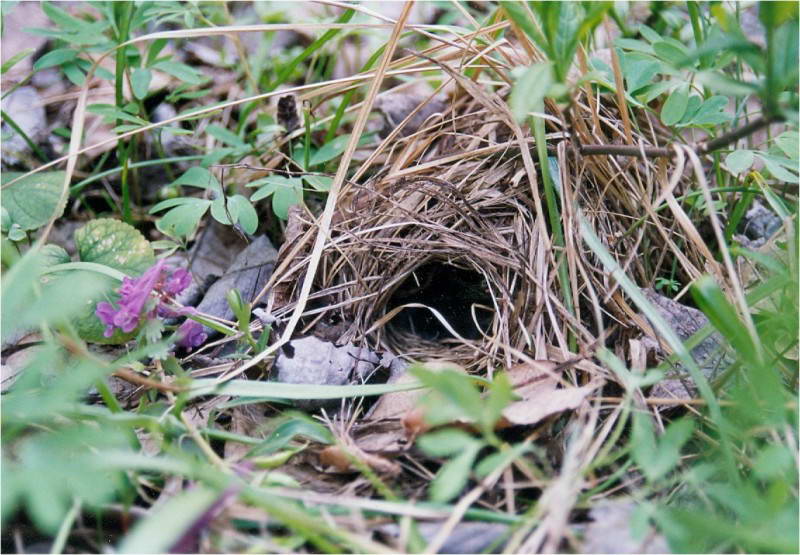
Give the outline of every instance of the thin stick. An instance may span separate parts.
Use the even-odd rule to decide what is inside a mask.
[[[707,404],[706,399],[696,398],[683,399],[663,397],[651,397],[644,400],[646,404],[651,406],[674,405],[706,406]],[[615,397],[600,396],[586,398],[591,401],[597,401],[611,403],[621,403],[626,399],[622,397]],[[732,406],[735,404],[731,401],[725,400],[718,400],[719,406]]]
[[[123,369],[118,369],[111,374],[116,377],[133,384],[143,386],[163,392],[179,393],[185,390],[184,388],[159,382],[142,376],[134,372]]]

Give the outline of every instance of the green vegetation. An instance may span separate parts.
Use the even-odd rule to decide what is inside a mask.
[[[26,3],[3,3],[2,47],[15,49],[2,66],[4,100],[26,87],[48,88],[46,132],[35,132],[4,104],[2,196],[2,547],[13,552],[21,540],[46,543],[51,552],[418,552],[472,547],[458,536],[465,523],[493,523],[480,550],[579,552],[593,541],[590,522],[609,499],[633,504],[630,523],[615,532],[615,550],[660,538],[674,552],[798,552],[798,356],[800,276],[798,272],[798,3],[649,2],[638,15],[632,2],[418,3],[412,19],[351,5],[257,3],[126,1],[36,5],[48,22],[21,35],[47,39],[40,49],[11,43],[8,19]],[[423,264],[478,256],[493,306],[470,305],[474,322],[490,311],[495,321],[469,342],[455,333],[436,343],[388,327],[394,315],[377,290],[347,298],[353,286],[399,289],[418,275],[368,276],[356,258],[398,245]],[[267,318],[252,310],[267,300],[236,289],[226,292],[232,320],[202,313],[178,301],[192,279],[170,256],[191,258],[214,225],[243,238],[266,234],[280,250]],[[383,383],[354,378],[344,385],[275,382],[269,370],[289,338],[342,328],[332,340],[380,350],[406,344],[409,375]],[[373,112],[372,86],[404,96],[415,85],[427,92],[386,129]],[[447,95],[444,105],[406,133],[395,125],[435,92]],[[742,231],[758,206],[776,222],[758,241]],[[662,304],[672,299],[705,316],[681,328]],[[485,238],[452,257],[453,243],[473,232]],[[721,364],[710,370],[698,353],[711,342]],[[508,213],[525,224],[494,229],[491,218]],[[443,284],[441,296],[460,286]]]

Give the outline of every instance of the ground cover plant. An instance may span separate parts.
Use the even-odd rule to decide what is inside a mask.
[[[2,549],[11,552],[798,552],[798,13],[795,2],[418,2],[398,3],[148,2],[2,3]]]

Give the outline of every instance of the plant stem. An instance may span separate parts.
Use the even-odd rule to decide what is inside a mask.
[[[133,223],[130,201],[130,193],[128,181],[129,141],[119,141],[117,147],[117,157],[123,168],[121,177],[122,197],[122,215],[125,222],[131,224]],[[116,52],[115,75],[115,101],[117,108],[123,109],[124,103],[124,80],[127,67],[127,47],[118,48]],[[118,30],[117,41],[119,45],[129,39],[130,23],[134,5],[130,0],[114,4],[114,12],[117,20]],[[123,120],[116,120],[118,126],[123,124]]]
[[[152,166],[172,164],[184,161],[198,160],[203,158],[205,155],[193,155],[189,156],[183,156],[136,162],[128,165],[130,169],[146,167]],[[70,187],[70,194],[75,194],[85,187],[110,175],[122,172],[124,168],[121,166],[97,173]]]

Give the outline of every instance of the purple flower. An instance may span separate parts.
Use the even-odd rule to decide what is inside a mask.
[[[186,288],[191,282],[191,275],[184,269],[180,269],[170,272],[166,269],[164,260],[160,260],[137,278],[125,277],[118,291],[120,298],[117,304],[118,308],[107,302],[98,303],[95,313],[105,326],[104,337],[111,337],[116,327],[127,333],[134,331],[139,325],[143,316],[148,319],[154,319],[158,316],[176,313],[163,302],[165,296],[178,294]],[[196,341],[199,336],[195,329],[191,339]]]
[[[96,314],[102,323],[106,325],[106,329],[104,331],[104,337],[111,337],[114,332],[114,318],[116,311],[110,303],[106,302],[101,302],[97,304],[96,310]]]
[[[164,290],[169,294],[174,296],[179,294],[187,288],[191,284],[192,278],[190,273],[186,269],[180,268],[172,273],[172,274],[167,280]]]
[[[188,318],[178,329],[178,334],[180,338],[178,342],[179,345],[188,349],[191,349],[200,345],[206,340],[207,336],[202,325],[195,321]]]

